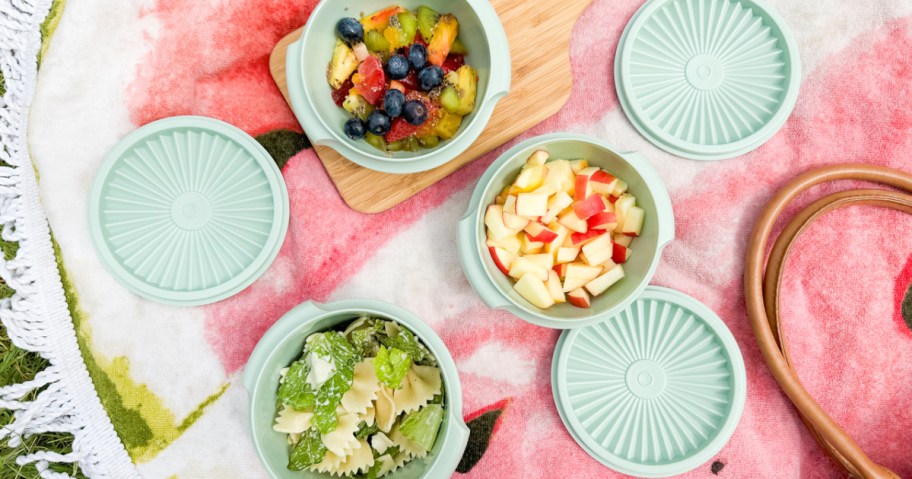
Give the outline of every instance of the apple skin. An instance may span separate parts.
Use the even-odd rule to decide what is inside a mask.
[[[524,230],[528,235],[531,242],[539,242],[547,244],[555,240],[558,236],[558,234],[540,223],[536,222],[530,222],[525,228]]]
[[[571,239],[574,246],[578,246],[603,234],[605,234],[604,230],[590,230],[585,233],[571,233]]]
[[[591,217],[587,220],[588,226],[591,229],[614,230],[617,225],[617,217],[615,213],[611,212],[604,212],[604,211]]]
[[[589,193],[589,184],[590,178],[586,175],[579,174],[576,176],[575,183],[574,200],[579,201],[583,201]]]
[[[578,288],[573,291],[569,292],[566,297],[568,302],[574,306],[579,307],[577,308],[587,309],[591,307],[591,303],[590,296],[583,288]]]
[[[507,258],[512,258],[512,255],[507,251],[501,248],[493,247],[489,247],[490,253],[495,264],[501,272],[509,276],[509,264],[504,263],[512,263],[512,260],[507,260]]]
[[[596,194],[592,194],[583,201],[579,201],[573,204],[573,210],[580,219],[586,220],[604,211],[605,207],[600,195]]]
[[[557,264],[551,269],[558,274],[559,278],[563,279],[566,275],[568,264]]]
[[[624,246],[614,242],[613,246],[612,261],[617,264],[622,264],[627,262],[629,249]]]

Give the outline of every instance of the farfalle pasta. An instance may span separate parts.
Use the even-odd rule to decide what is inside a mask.
[[[393,321],[363,317],[352,322],[345,328],[312,334],[306,340],[301,357],[280,373],[279,398],[274,430],[287,435],[290,452],[288,468],[292,470],[308,470],[344,477],[378,478],[395,471],[414,459],[425,457],[432,449],[444,417],[444,400],[441,372],[433,355],[410,331]]]

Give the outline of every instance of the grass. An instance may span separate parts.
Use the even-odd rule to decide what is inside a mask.
[[[61,433],[45,433],[23,438],[19,447],[11,448],[5,442],[0,445],[0,479],[39,479],[38,470],[32,465],[22,466],[16,465],[16,457],[43,450],[65,454],[72,451],[73,436],[69,434]],[[36,374],[48,366],[48,361],[36,354],[19,348],[13,345],[4,327],[0,326],[0,386],[19,383],[33,379]],[[38,60],[46,53],[51,37],[60,20],[65,0],[54,0],[50,13],[41,27],[42,45]],[[49,467],[56,472],[66,473],[80,479],[86,479],[79,469],[77,464],[53,464]],[[0,240],[0,253],[7,259],[13,258],[18,250],[18,244]],[[0,410],[0,426],[12,423],[13,415],[12,411]],[[15,292],[0,279],[0,298],[8,298]],[[0,96],[5,93],[5,82],[0,71]],[[29,393],[23,400],[28,401],[33,400],[40,391]]]
[[[41,450],[46,450],[61,453],[71,452],[72,435],[58,433],[35,435],[24,439],[19,447],[11,448],[4,445],[0,446],[0,478],[24,478],[31,479],[39,477],[37,470],[31,465],[21,467],[15,463],[17,456]],[[21,349],[13,345],[8,337],[4,328],[0,327],[0,385],[8,385],[30,380],[48,365],[47,361],[36,354]],[[64,472],[79,478],[86,478],[79,471],[77,465],[51,465],[52,469],[58,472]],[[13,419],[12,411],[0,410],[0,424],[9,424]],[[3,284],[4,296],[8,296],[11,290]],[[34,400],[35,394],[31,393],[25,399]]]

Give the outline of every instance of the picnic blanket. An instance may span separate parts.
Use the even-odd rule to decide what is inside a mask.
[[[414,311],[438,332],[454,356],[462,380],[465,417],[474,433],[456,478],[552,478],[621,478],[590,457],[566,433],[553,403],[550,381],[552,352],[559,332],[532,326],[507,313],[488,309],[465,281],[455,250],[455,226],[481,173],[512,141],[395,208],[375,216],[354,212],[343,203],[270,76],[266,59],[278,39],[305,23],[316,0],[67,0],[57,29],[43,58],[28,127],[28,145],[40,182],[40,198],[59,248],[58,257],[82,358],[113,429],[98,428],[90,435],[112,430],[123,445],[99,437],[78,448],[111,456],[93,463],[96,477],[122,477],[110,465],[127,457],[144,478],[265,478],[247,432],[247,394],[239,379],[246,360],[262,333],[290,308],[305,300],[382,299]],[[664,153],[640,137],[623,116],[615,92],[612,63],[621,31],[643,0],[595,0],[572,31],[573,94],[563,110],[519,138],[561,130],[598,136],[623,149],[640,151],[655,164],[672,194],[678,237],[667,249],[653,283],[689,293],[715,310],[733,332],[747,362],[748,394],[743,417],[730,442],[712,461],[681,477],[794,478],[845,477],[818,448],[767,371],[748,324],[742,292],[743,256],[753,222],[763,204],[785,181],[814,166],[842,162],[862,162],[912,170],[912,4],[905,0],[769,1],[790,24],[800,47],[803,76],[798,104],[784,128],[759,150],[724,162],[692,162]],[[233,298],[204,307],[174,308],[146,301],[127,291],[106,271],[90,244],[86,205],[91,182],[106,152],[128,132],[155,119],[184,114],[206,115],[230,122],[256,137],[274,155],[288,185],[292,215],[288,234],[277,260],[259,281]],[[806,386],[874,459],[907,478],[912,470],[912,219],[890,211],[852,206],[815,223],[800,240],[784,275],[783,322],[795,366]],[[818,188],[800,198],[796,208],[828,191]]]

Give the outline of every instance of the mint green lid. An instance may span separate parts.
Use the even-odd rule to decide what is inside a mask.
[[[621,38],[615,62],[615,76],[618,95],[626,115],[639,132],[660,148],[686,158],[701,160],[716,160],[734,157],[756,149],[770,138],[784,125],[796,102],[801,79],[799,55],[796,43],[783,19],[770,7],[757,0],[649,0],[637,12],[627,26]]]
[[[731,436],[741,416],[746,396],[745,366],[735,339],[722,321],[712,310],[685,294],[669,289],[649,286],[640,297],[624,310],[603,322],[563,333],[555,349],[552,371],[553,395],[561,418],[573,437],[586,452],[607,466],[622,473],[642,477],[665,477],[684,473],[697,467],[716,455]]]
[[[284,240],[289,218],[288,194],[280,172],[270,155],[257,141],[239,129],[221,121],[205,117],[183,116],[159,120],[134,131],[121,140],[106,157],[97,175],[90,195],[89,212],[91,238],[103,262],[116,279],[133,292],[153,301],[184,306],[212,303],[238,293],[258,278],[274,260]]]

